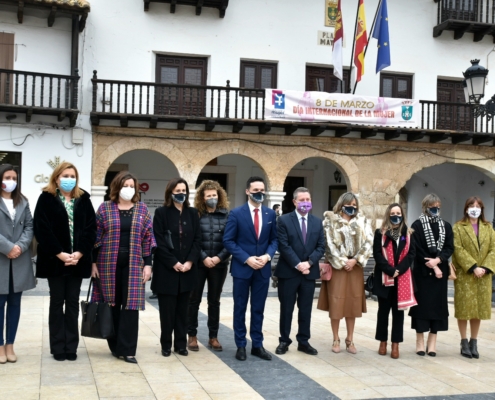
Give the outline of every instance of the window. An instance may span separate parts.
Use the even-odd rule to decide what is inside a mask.
[[[380,97],[382,97],[412,99],[412,75],[404,75],[386,74],[382,73],[380,76]]]
[[[271,88],[269,89],[277,88],[277,64],[273,63],[267,63],[248,61],[241,61],[240,76],[240,87],[252,89],[262,89]]]
[[[189,85],[194,86],[206,86],[207,60],[203,58],[181,57],[161,55],[157,55],[156,64],[156,83]],[[205,116],[206,94],[206,90],[193,88],[157,87],[155,93],[155,114],[194,116]]]
[[[14,34],[0,32],[0,68],[4,69],[8,69],[12,70],[14,67]],[[12,103],[13,93],[13,77],[12,73],[7,76],[7,73],[0,73],[0,103],[8,104]]]
[[[466,104],[465,100],[464,89],[461,81],[456,80],[437,79],[437,108],[436,129],[471,131],[473,130],[473,119],[472,110],[470,106]]]
[[[342,81],[333,75],[333,68],[329,68],[306,66],[306,91],[315,91],[331,93],[346,93],[349,80],[349,70],[343,70],[344,80],[344,89],[342,92]]]

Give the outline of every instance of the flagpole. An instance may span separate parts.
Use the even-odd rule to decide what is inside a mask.
[[[374,30],[374,29],[379,11],[381,6],[382,0],[379,0],[378,6],[375,14],[373,22],[371,28],[370,33],[371,35]],[[370,41],[369,39],[368,42],[365,48],[364,53],[364,60],[366,55],[366,54]],[[352,94],[354,94],[358,83],[356,80]],[[355,42],[355,39],[354,40]]]
[[[356,38],[357,26],[358,21],[360,4],[360,0],[358,0],[358,4],[356,16],[355,25],[355,29],[353,37],[353,42],[351,54],[351,58],[349,74],[348,85],[348,93],[351,93],[351,78],[353,65],[354,55],[354,51]]]

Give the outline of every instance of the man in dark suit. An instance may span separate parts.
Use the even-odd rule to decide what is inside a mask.
[[[296,210],[278,218],[278,237],[280,257],[275,270],[275,274],[278,278],[278,293],[280,304],[280,332],[279,345],[276,350],[276,354],[286,354],[291,343],[290,333],[294,308],[297,298],[299,330],[296,336],[298,343],[298,350],[311,355],[316,355],[318,351],[309,344],[311,316],[315,287],[315,281],[320,277],[319,262],[325,251],[325,238],[321,219],[309,214],[312,207],[311,198],[308,188],[300,187],[294,191],[293,200]]]
[[[231,273],[233,277],[234,323],[235,341],[238,348],[236,358],[241,361],[246,360],[246,331],[245,316],[250,292],[251,290],[251,315],[250,334],[252,342],[251,354],[266,360],[271,360],[271,356],[263,347],[262,325],[264,316],[264,311],[271,273],[271,261],[277,249],[276,214],[272,209],[262,206],[265,196],[265,183],[262,177],[252,177],[247,180],[246,191],[249,199],[247,203],[231,211],[224,231],[223,242],[226,249],[232,254]]]

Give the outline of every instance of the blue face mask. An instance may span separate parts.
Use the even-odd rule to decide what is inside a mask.
[[[393,225],[399,225],[402,221],[402,216],[394,215],[395,216],[390,216],[390,220]]]
[[[438,217],[440,214],[440,208],[438,207],[430,207],[432,208],[428,208],[428,213],[433,217]]]
[[[265,198],[265,193],[261,192],[257,192],[253,193],[250,193],[249,196],[253,201],[259,204],[263,203],[263,202]]]
[[[74,188],[76,186],[76,182],[77,182],[75,178],[60,178],[60,189],[64,191],[65,192],[71,192]]]
[[[186,194],[180,193],[176,194],[172,194],[172,197],[173,201],[179,204],[181,204],[185,202],[186,198]]]
[[[349,216],[354,216],[356,213],[357,212],[357,208],[352,206],[343,206],[342,209],[343,212]]]

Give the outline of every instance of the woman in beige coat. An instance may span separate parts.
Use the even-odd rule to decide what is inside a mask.
[[[345,318],[347,327],[346,350],[353,355],[357,352],[353,342],[355,319],[361,317],[363,312],[366,312],[366,302],[364,290],[364,268],[372,253],[373,237],[370,221],[363,215],[359,213],[359,207],[358,198],[352,193],[345,193],[339,199],[332,212],[328,211],[324,214],[325,218],[323,224],[327,243],[325,257],[332,267],[332,277],[330,281],[322,281],[318,305],[318,309],[328,311],[330,316],[333,335],[332,352],[340,353],[340,340],[338,334],[340,319]]]
[[[491,319],[492,274],[495,270],[495,241],[494,231],[490,223],[485,220],[483,201],[478,197],[470,197],[465,203],[463,219],[454,225],[454,247],[453,262],[456,269],[457,278],[455,284],[454,302],[455,306],[455,316],[458,320],[458,324],[461,336],[461,355],[468,358],[479,358],[477,347],[477,339],[481,320],[487,320]],[[467,321],[470,321],[471,337],[469,344],[467,338]]]

